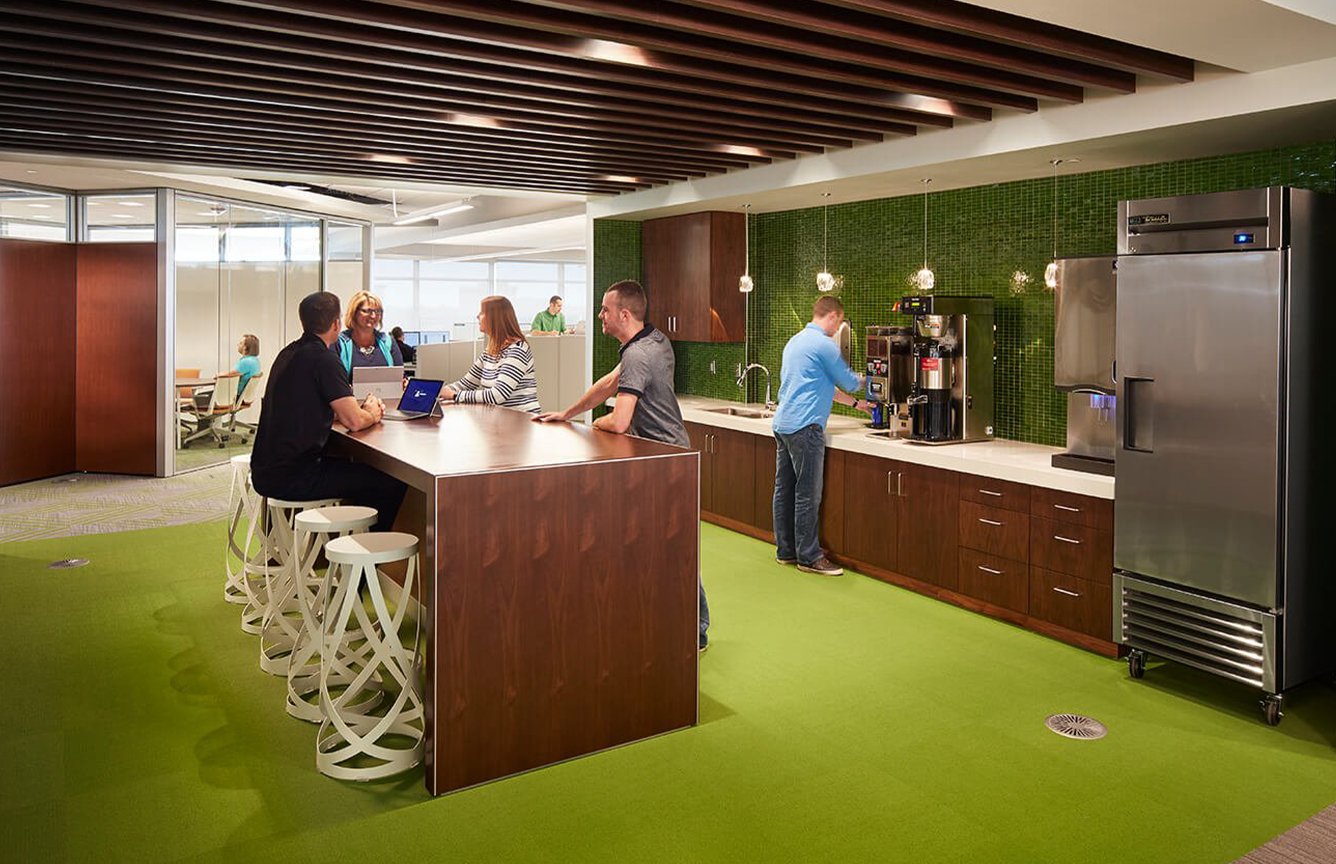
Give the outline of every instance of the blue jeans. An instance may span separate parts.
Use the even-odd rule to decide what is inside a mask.
[[[773,502],[773,522],[778,559],[795,560],[809,566],[823,556],[819,541],[819,512],[822,489],[825,445],[823,428],[817,424],[812,424],[792,433],[774,433],[777,449],[775,488]]]
[[[705,593],[702,584],[699,587],[699,616],[698,620],[699,628],[699,636],[698,647],[704,648],[708,643],[707,631],[709,627],[710,621],[709,611]]]

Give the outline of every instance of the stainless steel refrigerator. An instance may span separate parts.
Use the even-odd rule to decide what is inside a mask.
[[[1336,444],[1331,405],[1336,372],[1336,198],[1298,189],[1272,188],[1120,203],[1116,338],[1117,374],[1114,575],[1114,634],[1129,649],[1129,672],[1141,678],[1147,654],[1169,659],[1261,689],[1266,722],[1280,722],[1283,691],[1336,667],[1336,548],[1327,549],[1336,529],[1322,502],[1336,493]]]

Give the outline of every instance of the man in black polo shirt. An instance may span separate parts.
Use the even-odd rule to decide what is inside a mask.
[[[251,476],[255,490],[264,496],[293,501],[340,498],[346,503],[374,507],[380,514],[375,530],[389,530],[403,498],[403,484],[364,464],[326,457],[324,452],[334,418],[352,432],[380,423],[386,408],[373,393],[359,406],[338,356],[329,350],[340,330],[340,304],[337,296],[326,291],[305,296],[298,309],[304,336],[285,347],[273,361],[251,457]]]

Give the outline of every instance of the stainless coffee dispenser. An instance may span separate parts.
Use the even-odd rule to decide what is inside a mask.
[[[908,403],[913,380],[912,353],[912,328],[875,325],[866,327],[866,400],[872,405],[873,429],[892,429],[891,437],[896,437],[900,427],[900,408]]]
[[[924,444],[947,444],[990,439],[994,436],[993,393],[994,346],[994,307],[992,298],[917,295],[901,298],[896,311],[913,316],[912,359],[913,380],[908,401],[912,426],[911,441]]]

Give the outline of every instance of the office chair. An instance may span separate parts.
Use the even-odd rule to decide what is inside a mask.
[[[219,448],[224,448],[226,441],[221,427],[221,419],[235,413],[236,390],[239,374],[235,372],[219,373],[214,378],[214,386],[206,402],[202,399],[192,399],[189,408],[189,413],[195,425],[195,430],[184,438],[182,446],[189,445],[193,440],[210,435],[216,441]]]
[[[193,420],[193,411],[195,388],[191,387],[179,387],[177,397],[177,423],[178,449],[184,445],[184,437],[192,431],[190,424]],[[175,379],[198,378],[201,370],[197,368],[177,367],[175,371]]]
[[[237,434],[237,427],[241,427],[240,437],[243,443],[247,443],[247,435],[253,435],[257,424],[238,421],[236,415],[252,406],[258,397],[260,380],[264,373],[260,372],[253,375],[248,379],[245,389],[235,401],[228,415],[227,422],[228,431],[225,436],[232,437]]]

